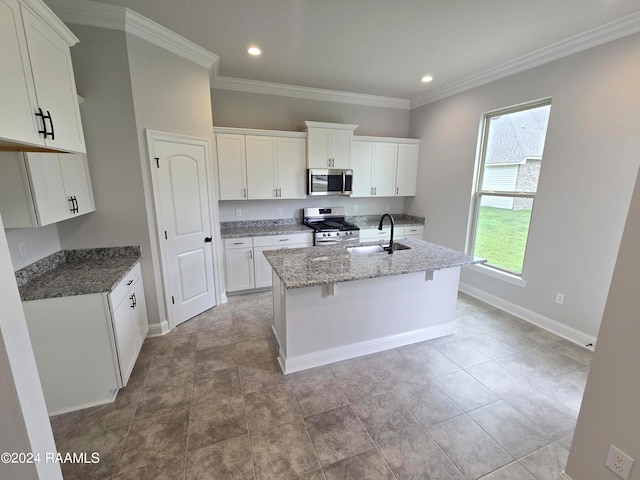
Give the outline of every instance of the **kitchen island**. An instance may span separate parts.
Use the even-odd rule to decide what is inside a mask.
[[[460,270],[463,265],[484,262],[480,258],[421,240],[408,238],[401,241],[408,249],[380,253],[352,252],[342,245],[270,251],[263,252],[272,267],[274,312],[273,329],[279,345],[279,364],[286,374],[338,361],[455,333],[455,316]]]

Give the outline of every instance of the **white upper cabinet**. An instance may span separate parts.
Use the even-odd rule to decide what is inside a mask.
[[[299,138],[277,137],[277,178],[278,198],[289,199],[304,199],[307,197],[306,192],[306,147],[307,141],[303,138]]]
[[[335,124],[320,122],[311,122],[307,121],[298,126],[298,129],[306,131],[308,135],[307,140],[307,162],[308,168],[314,168],[329,169],[333,168],[340,169],[347,169],[351,168],[351,144],[353,137],[353,132],[357,127],[357,125]]]
[[[216,138],[219,170],[220,200],[263,199],[285,199],[306,198],[306,141],[303,134],[290,132],[269,132],[275,135],[263,135],[264,131],[243,130],[244,132],[261,133],[256,135],[237,133],[217,133]],[[232,129],[216,129],[226,131]]]
[[[248,199],[268,199],[277,197],[276,177],[277,163],[277,142],[275,137],[245,135],[245,144],[247,164],[247,175]]]
[[[86,151],[69,48],[78,41],[75,37],[41,0],[20,1],[16,0],[0,0],[0,54],[3,59],[3,74],[0,78],[0,147],[15,148],[26,144],[25,150],[32,148],[85,153]]]
[[[416,187],[419,151],[419,144],[399,144],[398,149],[396,181],[396,196],[415,196],[416,192]]]
[[[352,197],[397,196],[415,196],[419,147],[419,140],[407,139],[398,139],[379,137],[359,137],[354,137],[352,153],[353,183],[353,190]]]
[[[220,200],[242,200],[247,198],[246,159],[244,135],[230,134],[217,134],[216,139],[218,163]]]
[[[0,210],[6,228],[20,228],[44,226],[91,212],[95,209],[86,156],[81,154],[28,153],[0,152]]]

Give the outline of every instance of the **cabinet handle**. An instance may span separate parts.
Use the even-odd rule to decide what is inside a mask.
[[[41,117],[42,121],[42,128],[44,129],[38,131],[39,134],[43,134],[45,140],[49,135],[53,141],[54,137],[53,124],[50,112],[48,110],[46,116],[40,107],[39,107],[37,112],[34,114],[38,117]],[[46,122],[47,118],[49,120],[51,127],[51,132],[48,131]]]
[[[242,245],[245,243],[243,242],[233,242],[233,245]]]
[[[247,198],[247,189],[245,188],[243,188],[243,197],[246,198]]]
[[[137,303],[135,293],[133,293],[130,297],[131,304],[131,308],[134,309],[136,308]]]
[[[252,259],[253,259],[253,251],[251,250],[249,250],[249,258]]]
[[[133,279],[129,280],[126,284],[126,286],[130,286],[133,282]]]
[[[396,195],[400,194],[399,193],[399,187],[396,187]]]
[[[281,239],[278,241],[283,242],[291,240],[288,238],[284,238],[286,239]]]
[[[78,213],[79,211],[77,199],[75,196],[70,196],[68,199],[68,200],[71,204],[70,212],[73,214]]]

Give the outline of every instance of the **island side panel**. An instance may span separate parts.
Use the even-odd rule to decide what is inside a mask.
[[[460,270],[459,266],[432,272],[421,272],[360,280],[336,284],[284,290],[279,286],[278,317],[274,316],[274,328],[280,344],[280,362],[284,372],[289,373],[330,363],[455,333],[455,316]],[[274,291],[274,314],[276,300]]]

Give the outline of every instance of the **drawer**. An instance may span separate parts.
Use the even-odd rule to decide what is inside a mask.
[[[110,292],[111,302],[112,308],[115,309],[121,302],[125,297],[132,287],[136,280],[138,280],[141,276],[141,269],[139,261],[117,286]]]
[[[424,233],[424,226],[405,226],[405,230],[404,234],[405,236],[409,236],[422,237]]]
[[[369,241],[374,241],[379,238],[389,238],[391,233],[391,226],[387,227],[383,227],[383,230],[378,230],[377,228],[371,229],[364,229],[360,230],[360,242]],[[395,230],[394,233],[395,236]]]
[[[253,248],[252,237],[241,237],[239,238],[229,238],[224,240],[224,245],[226,250],[241,248]]]
[[[262,236],[253,238],[253,245],[256,247],[268,246],[273,247],[281,247],[298,244],[306,244],[311,246],[313,243],[312,233],[296,233],[294,234],[282,235]]]

